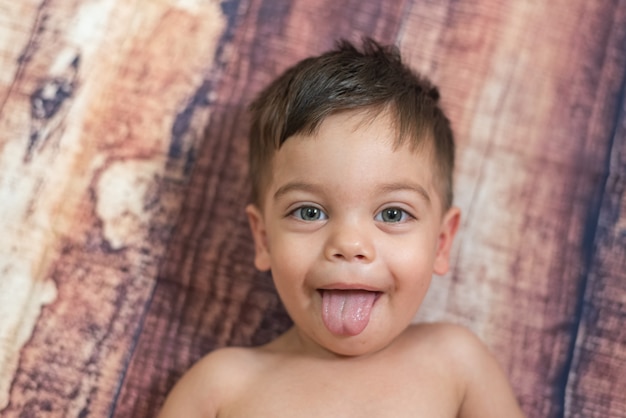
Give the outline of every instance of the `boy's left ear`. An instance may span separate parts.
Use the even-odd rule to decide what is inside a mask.
[[[450,254],[454,238],[460,225],[460,218],[461,216],[460,209],[456,207],[451,207],[446,213],[441,224],[438,240],[437,249],[433,270],[436,275],[443,275],[447,273],[449,269]]]

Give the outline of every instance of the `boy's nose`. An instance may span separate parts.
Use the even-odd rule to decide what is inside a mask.
[[[366,230],[358,225],[352,225],[350,226],[343,225],[335,227],[328,240],[325,250],[326,258],[332,261],[336,261],[340,260],[347,261],[371,262],[374,258],[375,254],[374,246]]]

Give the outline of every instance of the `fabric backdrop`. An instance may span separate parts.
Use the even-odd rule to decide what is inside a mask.
[[[407,62],[437,83],[457,136],[456,203],[464,212],[450,275],[436,279],[416,321],[450,321],[468,326],[491,348],[505,369],[528,417],[626,417],[626,0],[456,0],[318,0],[0,0],[0,414],[4,417],[149,417],[155,414],[168,391],[192,363],[211,350],[228,345],[259,345],[290,326],[268,275],[253,270],[253,247],[243,210],[249,194],[246,179],[246,107],[251,98],[277,74],[300,59],[330,49],[339,37],[357,41],[364,35],[399,46]]]

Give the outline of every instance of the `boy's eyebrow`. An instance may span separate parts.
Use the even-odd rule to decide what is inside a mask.
[[[430,204],[431,200],[430,196],[425,188],[419,184],[411,182],[399,182],[397,183],[392,183],[384,184],[379,187],[379,191],[382,193],[387,193],[399,191],[409,191],[414,192],[421,196],[425,201],[426,203]]]
[[[314,192],[320,192],[319,187],[313,184],[304,182],[299,182],[290,182],[278,188],[273,197],[275,201],[279,199],[284,195],[294,190],[299,191]]]
[[[382,194],[400,191],[408,191],[413,192],[421,196],[426,203],[430,205],[431,201],[430,196],[424,187],[419,184],[411,182],[396,182],[394,183],[389,183],[381,185],[377,188],[378,192]],[[274,195],[274,200],[278,200],[284,195],[292,191],[304,191],[314,193],[320,193],[320,188],[314,184],[303,182],[296,182],[298,181],[288,183],[278,188]]]

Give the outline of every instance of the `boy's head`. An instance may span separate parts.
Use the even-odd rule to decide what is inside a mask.
[[[303,60],[288,70],[262,91],[251,107],[252,121],[250,136],[250,172],[252,184],[252,200],[258,207],[262,207],[264,192],[271,179],[273,156],[290,137],[297,134],[313,134],[322,122],[330,115],[349,110],[370,110],[373,115],[386,111],[391,115],[397,135],[396,145],[407,144],[413,149],[426,150],[431,156],[437,186],[444,211],[452,205],[452,178],[454,162],[454,144],[450,123],[438,105],[439,94],[437,89],[402,63],[398,50],[393,47],[384,47],[370,39],[365,39],[361,51],[347,41],[340,42],[337,48],[321,55]]]

